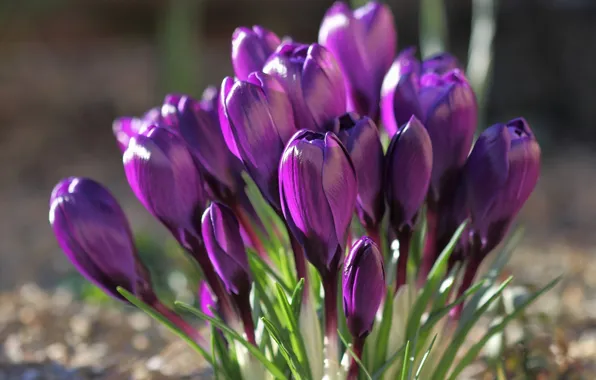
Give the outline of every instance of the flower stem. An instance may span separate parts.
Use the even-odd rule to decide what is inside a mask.
[[[480,266],[481,262],[476,255],[472,252],[473,253],[470,258],[464,272],[464,276],[460,285],[455,299],[459,298],[471,286]],[[451,319],[457,321],[460,317],[465,303],[462,302],[451,309],[449,314]]]
[[[256,346],[255,329],[250,305],[249,294],[243,294],[241,295],[235,295],[234,300],[239,311],[240,316],[243,324],[245,334],[247,338],[248,342]]]
[[[429,207],[427,211],[427,230],[424,250],[418,275],[418,284],[421,288],[423,286],[437,258],[437,248],[438,218],[437,211]]]
[[[231,302],[230,298],[216,272],[208,256],[203,242],[197,239],[191,239],[189,242],[192,255],[199,264],[207,282],[217,299],[221,311],[222,317],[226,322],[236,318],[234,308]]]
[[[307,267],[303,249],[292,233],[289,227],[286,222],[287,230],[291,246],[293,253],[296,270],[297,278],[299,280],[304,277],[304,288],[308,290],[308,278]],[[303,294],[307,294],[306,290]]]
[[[366,232],[368,236],[372,239],[382,253],[383,246],[382,248],[382,243],[378,226],[373,226],[371,227],[366,227]]]
[[[406,284],[407,280],[407,267],[410,250],[410,247],[412,235],[412,230],[408,227],[404,227],[401,231],[397,231],[396,233],[399,243],[399,254],[396,268],[396,272],[395,293],[399,290],[402,285]]]
[[[325,333],[325,371],[327,380],[336,380],[339,370],[339,352],[337,331],[338,323],[337,307],[338,275],[338,271],[330,272],[324,277],[322,274],[324,291]]]
[[[364,345],[365,339],[367,337],[354,337],[352,345],[352,350],[358,359],[361,360],[362,358],[362,353]],[[359,374],[360,368],[358,363],[353,356],[351,360],[346,380],[357,380]]]
[[[251,242],[261,258],[266,262],[270,264],[271,262],[266,250],[263,245],[259,237],[252,224],[249,216],[244,208],[239,205],[234,205],[234,212],[238,218],[240,223],[246,232]]]
[[[204,338],[199,332],[198,330],[193,327],[181,317],[166,306],[157,299],[151,306],[159,313],[176,326],[182,331],[189,337],[200,345],[202,347],[207,349],[208,345]]]

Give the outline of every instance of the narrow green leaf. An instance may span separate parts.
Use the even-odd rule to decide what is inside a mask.
[[[450,375],[450,380],[455,380],[460,373],[476,358],[484,346],[492,336],[503,331],[506,326],[513,320],[522,314],[522,312],[538,298],[545,293],[550,290],[560,281],[561,277],[558,277],[549,283],[541,289],[533,294],[522,303],[511,313],[504,317],[500,323],[491,327],[483,337],[469,349],[467,353],[462,357],[453,371]]]
[[[269,332],[271,336],[277,344],[281,353],[285,358],[294,376],[297,380],[301,380],[305,378],[305,372],[296,356],[288,343],[282,337],[279,331],[270,321],[263,317],[262,319],[261,319],[265,327]]]
[[[479,307],[475,312],[472,318],[463,325],[459,325],[449,346],[441,358],[437,367],[437,369],[433,375],[433,379],[437,380],[441,380],[445,379],[450,368],[453,363],[459,349],[465,340],[471,329],[492,303],[498,299],[505,288],[511,281],[513,277],[509,277],[486,302]]]
[[[377,369],[372,375],[373,380],[377,380],[381,379],[384,374],[388,369],[394,365],[396,361],[400,358],[400,356],[407,346],[404,344],[401,348],[394,353],[381,367],[382,368]]]
[[[267,368],[271,375],[276,379],[285,380],[285,376],[280,369],[267,359],[265,355],[256,347],[247,341],[235,331],[231,329],[224,323],[203,313],[190,305],[176,300],[175,305],[176,306],[183,310],[191,313],[202,319],[209,321],[231,338],[237,341],[247,348],[248,351]]]
[[[290,342],[290,346],[302,369],[309,374],[311,373],[305,346],[299,326],[296,313],[294,315],[294,310],[288,301],[286,294],[283,289],[279,284],[276,284],[276,288],[280,305],[285,314],[285,319],[287,323],[286,328],[288,329]],[[301,297],[302,292],[304,285],[304,280],[301,279],[293,293]],[[300,303],[302,298],[297,299],[293,301]],[[306,378],[310,378],[310,376],[306,376]]]
[[[364,375],[368,380],[372,380],[372,378],[370,374],[365,367],[361,361],[353,351],[350,346],[349,341],[342,335],[341,331],[338,330],[338,335],[341,341],[342,341],[346,348],[346,350],[349,354],[356,362],[359,366],[361,370]]]
[[[409,359],[410,355],[409,353],[410,349],[410,341],[407,341],[402,359],[402,368],[400,378],[400,380],[404,380],[409,379],[408,372],[407,368],[408,368]]]
[[[422,358],[418,368],[415,374],[415,380],[418,380],[421,374],[421,372],[428,358],[436,340],[437,336],[438,335],[435,335],[432,340],[428,348],[424,354]]]
[[[287,293],[291,293],[292,289],[275,271],[256,254],[249,251],[248,254],[251,267],[255,266],[259,269],[264,271],[275,279],[275,281],[279,283],[284,289]]]
[[[296,320],[299,318],[301,308],[302,304],[302,298],[304,291],[304,280],[302,277],[294,289],[294,291],[291,297],[291,301],[292,311]]]
[[[421,263],[423,247],[425,242],[427,226],[426,221],[426,207],[423,207],[419,212],[419,219],[418,226],[414,230],[412,236],[410,253],[410,257],[413,262],[418,269]]]
[[[132,293],[121,287],[117,287],[117,291],[131,303],[143,311],[158,322],[165,326],[176,335],[186,342],[187,344],[202,356],[203,356],[208,363],[215,368],[217,366],[211,355],[195,341],[189,337],[174,324],[148,305],[134,296]]]
[[[390,333],[392,324],[393,302],[393,288],[388,288],[386,293],[385,302],[382,315],[382,319],[380,323],[380,327],[377,340],[375,346],[374,355],[374,359],[371,367],[374,372],[381,367],[387,355],[387,348],[390,337]]]
[[[211,324],[211,329],[212,351],[214,358],[219,357],[222,369],[222,373],[226,379],[232,378],[236,379],[240,379],[242,378],[239,367],[237,362],[230,357],[230,351],[226,347],[220,333],[215,326]]]

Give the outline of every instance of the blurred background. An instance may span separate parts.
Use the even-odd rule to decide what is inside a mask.
[[[166,293],[173,291],[180,297],[192,297],[195,284],[183,274],[190,264],[167,241],[167,232],[145,212],[129,190],[123,172],[120,154],[112,135],[111,122],[118,116],[140,114],[161,101],[170,90],[199,96],[207,85],[219,85],[224,76],[233,74],[229,58],[231,33],[239,25],[261,24],[281,36],[290,35],[300,42],[316,41],[320,22],[332,0],[0,0],[0,290],[9,304],[33,291],[39,297],[67,288],[77,298],[102,302],[102,297],[76,274],[57,246],[47,220],[49,193],[56,182],[66,176],[89,176],[107,185],[121,202],[129,216],[148,260],[166,251],[171,261],[156,274]],[[435,0],[388,0],[397,21],[399,49],[418,45],[423,57],[443,47],[454,53],[465,66],[481,101],[483,126],[524,115],[539,137],[544,153],[543,173],[538,187],[519,219],[526,228],[526,235],[510,267],[519,285],[540,285],[560,274],[565,275],[560,286],[538,308],[566,323],[562,334],[580,346],[579,355],[596,355],[596,198],[596,91],[596,69],[596,0],[451,0],[443,2]],[[16,310],[3,306],[0,297],[0,349],[10,336],[2,326],[2,309],[8,321]]]

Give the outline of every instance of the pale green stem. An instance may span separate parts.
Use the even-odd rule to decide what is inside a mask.
[[[422,57],[425,58],[433,54],[445,51],[448,44],[448,39],[447,18],[444,0],[420,0],[420,48]]]

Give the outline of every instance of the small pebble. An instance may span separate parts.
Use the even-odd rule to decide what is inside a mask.
[[[144,351],[148,349],[150,344],[149,340],[145,335],[141,334],[136,334],[132,339],[132,343],[133,347],[139,351]]]
[[[137,331],[142,331],[146,330],[150,327],[151,323],[151,320],[149,316],[142,312],[133,312],[128,318],[128,322],[131,327]]]
[[[46,354],[48,358],[49,359],[55,361],[61,362],[65,361],[67,354],[67,348],[61,343],[54,343],[49,345],[46,349]]]
[[[87,337],[89,334],[91,329],[91,325],[90,321],[85,316],[76,315],[71,318],[70,323],[70,327],[75,334],[81,337]]]

